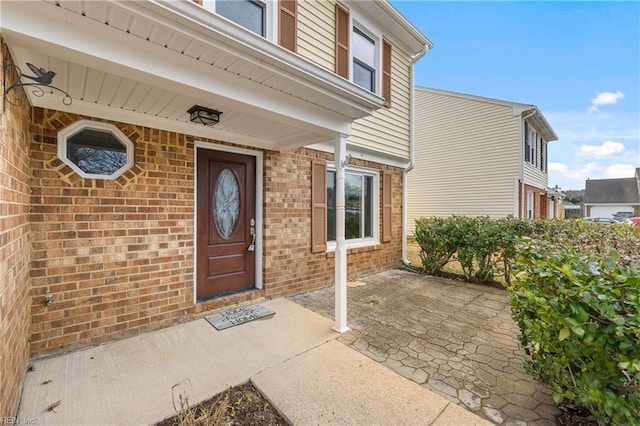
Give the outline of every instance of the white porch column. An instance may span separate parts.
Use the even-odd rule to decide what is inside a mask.
[[[333,329],[339,333],[343,333],[349,330],[347,323],[347,252],[345,238],[345,168],[347,159],[346,154],[346,136],[342,134],[335,142],[336,191],[336,238],[335,261],[335,324]]]

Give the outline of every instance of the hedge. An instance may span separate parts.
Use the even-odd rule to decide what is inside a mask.
[[[415,236],[421,248],[420,254],[426,273],[438,273],[450,260],[459,259],[467,279],[476,282],[501,277],[505,287],[509,291],[513,318],[520,328],[520,343],[530,358],[525,364],[527,370],[535,379],[549,387],[557,403],[588,409],[599,424],[640,425],[640,231],[630,226],[605,226],[578,220],[523,221],[511,218],[490,221],[488,217],[472,218],[454,216],[450,218],[425,218],[417,220]]]

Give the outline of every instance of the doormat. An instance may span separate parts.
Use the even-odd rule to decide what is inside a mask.
[[[231,327],[249,322],[254,320],[271,316],[276,313],[272,310],[261,305],[251,305],[236,308],[223,312],[206,316],[205,319],[215,328],[220,331]]]

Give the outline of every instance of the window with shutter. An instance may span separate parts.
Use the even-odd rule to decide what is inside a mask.
[[[279,40],[279,44],[283,47],[295,53],[297,44],[297,0],[279,0],[279,30],[278,34]]]
[[[384,106],[388,108],[391,107],[391,64],[392,48],[390,43],[383,39],[383,56],[382,60],[383,64],[382,87],[382,94],[385,101]]]
[[[546,159],[545,150],[546,146],[542,138],[540,138],[540,169],[541,171],[545,171],[545,163]]]
[[[349,79],[349,69],[350,53],[349,49],[350,43],[350,23],[348,10],[339,4],[336,4],[335,11],[336,26],[335,55],[335,72],[339,75],[345,78]]]
[[[383,200],[382,237],[382,242],[390,242],[392,239],[391,225],[392,221],[392,175],[389,173],[384,173],[383,175],[382,196]]]
[[[326,161],[318,160],[312,162],[312,180],[311,178],[312,190],[311,198],[312,206],[311,228],[312,248],[312,252],[316,253],[326,251],[327,245],[327,200]]]

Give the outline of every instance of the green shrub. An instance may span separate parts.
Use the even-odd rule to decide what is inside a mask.
[[[426,273],[433,274],[439,273],[446,264],[454,259],[460,262],[466,279],[473,282],[491,281],[498,277],[503,278],[508,283],[510,279],[510,262],[515,255],[515,244],[519,235],[523,235],[532,231],[531,222],[509,218],[497,220],[492,220],[487,217],[477,217],[453,216],[448,218],[421,218],[416,221],[415,238],[421,249],[420,256]]]
[[[640,424],[640,271],[637,265],[623,265],[615,250],[605,254],[596,253],[584,254],[573,248],[556,249],[539,240],[525,240],[518,248],[517,262],[514,267],[516,277],[510,286],[512,313],[521,330],[520,342],[531,358],[525,365],[535,379],[551,388],[555,402],[588,408],[599,423],[623,425]],[[580,241],[579,246],[600,246],[604,242],[595,240],[595,235],[589,230],[581,238],[590,235],[589,242]],[[567,240],[560,246],[567,246],[573,240]]]
[[[426,273],[433,274],[441,271],[442,267],[448,263],[453,255],[457,250],[459,246],[459,233],[457,229],[456,217],[448,218],[442,218],[433,217],[429,218],[421,218],[416,221],[415,238],[421,248],[420,255],[421,260]]]
[[[501,276],[511,295],[512,316],[521,329],[520,342],[530,357],[525,366],[535,379],[551,388],[555,400],[573,406],[587,408],[600,424],[640,425],[640,230],[630,226],[604,226],[583,221],[551,220],[527,221],[511,218],[495,220],[454,216],[450,218],[425,218],[417,220],[415,237],[421,249],[420,256],[426,272],[432,274],[439,272],[448,262],[457,257],[468,280],[478,282]]]

